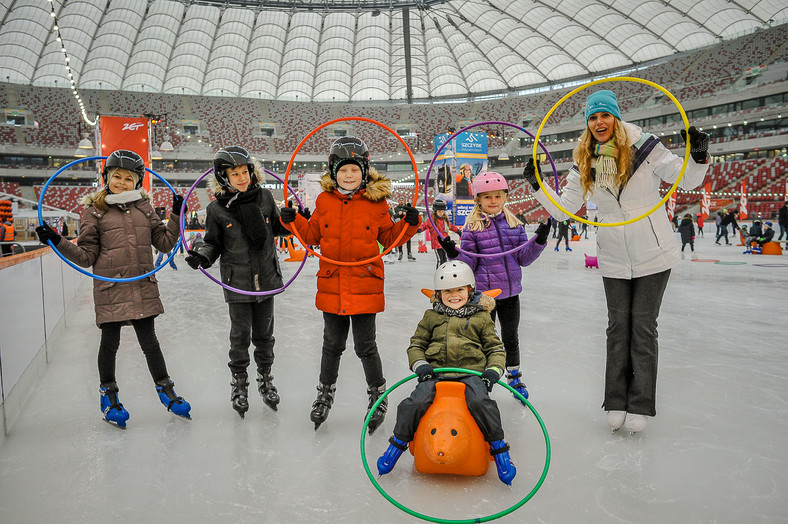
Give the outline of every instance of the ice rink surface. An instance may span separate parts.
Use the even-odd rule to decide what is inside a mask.
[[[243,420],[230,407],[227,359],[229,320],[221,288],[187,266],[179,255],[177,272],[166,267],[157,274],[166,311],[155,324],[176,390],[192,404],[191,422],[170,415],[160,404],[132,329],[124,327],[117,368],[120,399],[132,415],[124,432],[101,421],[96,364],[99,330],[95,327],[90,284],[87,280],[69,315],[66,333],[50,352],[50,362],[0,449],[0,523],[283,523],[306,522],[395,523],[420,521],[392,505],[377,492],[362,467],[359,441],[367,403],[365,381],[351,343],[342,360],[334,407],[327,422],[315,431],[308,414],[316,393],[322,336],[322,315],[314,307],[316,259],[310,259],[299,278],[276,299],[276,359],[273,372],[282,399],[278,413],[268,409],[252,388],[250,411]],[[550,435],[552,459],[546,481],[530,502],[498,522],[573,523],[788,523],[788,344],[786,340],[788,257],[742,255],[740,246],[715,246],[712,235],[697,240],[699,258],[747,264],[733,265],[685,260],[672,272],[659,319],[660,354],[657,415],[641,434],[609,433],[602,408],[606,315],[602,281],[597,269],[585,269],[583,253],[596,254],[592,232],[589,239],[571,243],[574,252],[553,251],[554,241],[525,274],[520,335],[524,380]],[[518,473],[510,490],[498,480],[494,467],[482,478],[421,475],[415,469],[408,453],[379,484],[395,499],[418,512],[442,519],[466,519],[493,515],[517,503],[535,486],[545,464],[545,442],[534,416],[501,387],[494,389]],[[428,302],[419,289],[432,287],[434,253],[418,254],[417,261],[386,264],[386,311],[377,317],[377,340],[389,386],[409,375],[405,350]],[[390,411],[382,427],[365,442],[371,471],[393,429],[397,404],[415,385],[410,381],[390,394]],[[282,262],[287,277],[298,264]]]

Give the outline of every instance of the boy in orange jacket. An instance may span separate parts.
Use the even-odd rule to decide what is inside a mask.
[[[412,207],[402,220],[395,224],[390,217],[386,200],[391,194],[391,182],[370,166],[368,149],[362,140],[354,137],[341,137],[332,144],[328,164],[328,172],[321,179],[322,192],[317,198],[314,212],[309,220],[298,214],[295,209],[286,207],[281,210],[281,221],[290,231],[295,232],[309,245],[320,245],[322,255],[331,260],[354,262],[372,258],[380,253],[378,242],[385,246],[391,246],[404,228],[405,232],[397,245],[401,245],[419,231],[419,213]],[[327,418],[333,402],[341,355],[345,349],[349,330],[352,323],[355,352],[361,360],[368,388],[369,409],[387,389],[375,338],[375,315],[384,310],[384,265],[381,259],[361,265],[336,265],[321,258],[317,278],[316,307],[323,312],[324,328],[320,378],[310,416],[317,429]],[[387,403],[385,398],[370,419],[369,434],[373,433],[385,418]]]

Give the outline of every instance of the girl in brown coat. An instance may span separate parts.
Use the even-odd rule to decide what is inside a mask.
[[[95,275],[113,278],[126,278],[145,274],[154,268],[151,245],[162,252],[169,252],[177,242],[179,234],[179,218],[184,201],[182,196],[174,194],[171,221],[165,226],[153,208],[148,195],[141,188],[145,168],[143,159],[133,151],[119,150],[108,156],[102,175],[107,185],[101,190],[85,197],[86,210],[83,215],[77,244],[61,241],[61,236],[46,224],[35,229],[43,244],[51,240],[65,258],[83,267],[92,267]],[[155,276],[150,276],[129,282],[116,282],[93,279],[93,292],[97,326],[101,331],[98,359],[100,382],[100,405],[106,421],[125,429],[129,414],[118,399],[118,388],[115,375],[115,364],[122,326],[131,324],[134,328],[161,401],[174,414],[190,419],[190,404],[174,393],[174,385],[167,372],[166,365],[154,328],[154,318],[164,312]]]

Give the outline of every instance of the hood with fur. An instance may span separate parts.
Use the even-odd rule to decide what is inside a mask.
[[[208,177],[207,186],[208,190],[215,195],[220,195],[225,193],[228,191],[219,182],[213,174]],[[254,168],[254,177],[256,178],[258,185],[262,185],[265,181],[262,168],[259,162],[253,158]]]
[[[490,312],[494,309],[496,304],[495,299],[481,292],[477,291],[469,298],[468,304],[476,304],[482,307],[486,311]],[[430,300],[431,304],[435,304],[441,302],[437,291],[434,291]]]
[[[374,168],[370,166],[366,188],[362,194],[371,201],[378,201],[383,200],[391,196],[392,192],[392,188],[391,181]],[[321,177],[320,184],[322,189],[327,192],[331,192],[338,188],[328,172]]]

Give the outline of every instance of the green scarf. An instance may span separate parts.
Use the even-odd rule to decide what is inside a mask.
[[[602,144],[597,144],[593,146],[593,151],[596,158],[595,166],[596,174],[595,182],[598,187],[614,190],[618,189],[617,168],[618,148],[614,145],[607,142]]]

